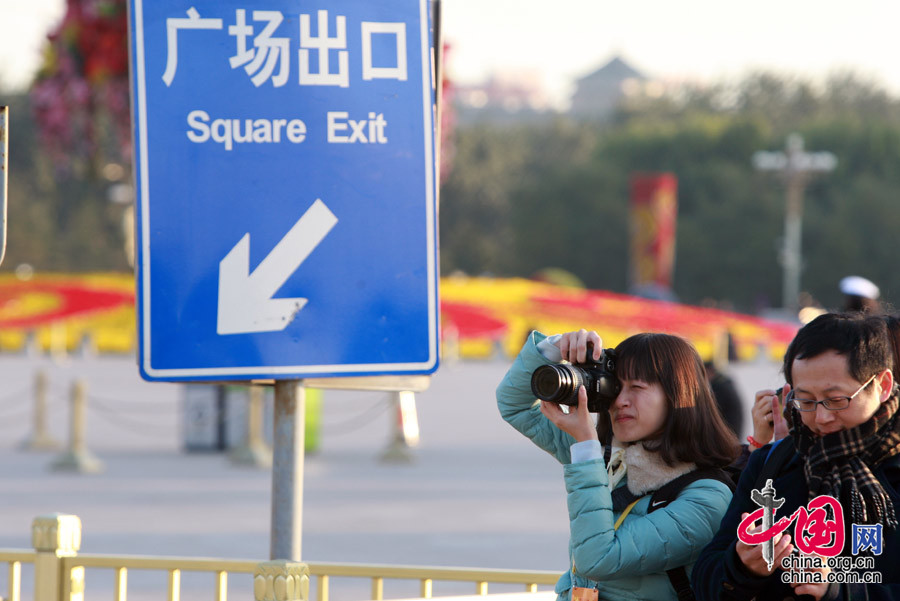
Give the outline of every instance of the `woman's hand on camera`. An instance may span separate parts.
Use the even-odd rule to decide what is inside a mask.
[[[556,344],[560,350],[563,359],[573,363],[585,363],[587,359],[594,361],[599,360],[602,352],[602,341],[599,335],[594,331],[587,331],[583,329],[577,331],[569,332],[562,334]],[[593,357],[587,358],[587,342],[593,342]]]
[[[559,404],[541,400],[540,410],[556,427],[572,436],[578,442],[589,440],[599,440],[594,422],[588,410],[587,394],[584,386],[579,386],[577,407],[571,407],[569,413],[565,413]]]

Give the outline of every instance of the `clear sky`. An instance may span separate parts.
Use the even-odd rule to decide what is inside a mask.
[[[448,71],[457,82],[474,83],[497,71],[538,74],[558,103],[565,99],[572,81],[592,71],[617,53],[647,75],[676,79],[709,79],[738,76],[751,69],[778,70],[818,78],[833,70],[850,68],[879,82],[900,95],[900,3],[895,0],[857,0],[853,2],[824,2],[820,0],[757,0],[751,3],[716,0],[490,0],[443,0],[445,42],[452,44]],[[61,17],[66,0],[0,0],[0,81],[22,87],[39,64],[42,38]]]

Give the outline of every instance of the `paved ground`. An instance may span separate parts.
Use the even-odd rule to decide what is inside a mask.
[[[266,560],[269,553],[271,472],[234,466],[223,454],[183,452],[183,389],[180,385],[143,383],[131,358],[88,358],[51,361],[45,358],[2,356],[0,398],[0,549],[30,547],[30,523],[34,516],[53,512],[76,513],[84,523],[82,553],[96,553],[227,557]],[[305,560],[555,570],[565,570],[568,529],[561,471],[556,462],[502,422],[496,410],[493,391],[509,364],[505,360],[448,364],[435,375],[430,390],[417,395],[421,441],[410,464],[385,463],[378,459],[388,443],[392,415],[384,393],[325,391],[320,450],[306,459],[302,554]],[[88,447],[106,464],[103,474],[69,475],[49,471],[55,453],[23,452],[16,447],[29,433],[33,377],[40,368],[50,377],[51,433],[60,440],[67,440],[68,390],[74,378],[83,378],[89,386]],[[755,387],[778,384],[777,367],[767,363],[739,365],[732,370],[748,403]],[[130,599],[161,598],[165,576],[129,574]],[[210,598],[211,576],[184,577],[184,599]],[[112,594],[112,574],[87,572],[88,599]],[[368,583],[332,583],[333,600],[365,597]],[[249,581],[234,577],[228,585],[232,599],[252,598]],[[416,596],[415,588],[388,582],[385,589],[387,597]],[[437,584],[435,594],[471,592]],[[6,589],[6,569],[0,569],[0,594]],[[31,574],[26,568],[22,577],[29,590]]]

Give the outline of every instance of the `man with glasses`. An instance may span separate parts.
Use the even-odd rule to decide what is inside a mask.
[[[897,529],[900,506],[900,403],[893,377],[894,347],[883,317],[849,314],[824,314],[802,328],[787,349],[784,360],[786,413],[791,435],[752,454],[718,532],[701,554],[692,572],[692,585],[698,601],[726,600],[841,599],[900,599],[900,534]],[[855,578],[824,567],[804,565],[806,572],[818,572],[823,582],[803,583],[782,568],[782,559],[800,559],[794,524],[772,539],[772,568],[763,556],[764,544],[749,545],[737,539],[740,522],[761,506],[751,499],[751,489],[762,489],[766,479],[773,479],[775,496],[785,500],[776,511],[774,521],[790,516],[822,494],[839,500],[846,529],[842,556],[853,558],[854,526],[862,526],[868,533],[879,527],[880,546],[862,549],[858,556],[870,557],[875,565],[868,577],[880,577],[881,583],[847,583]],[[763,526],[757,521],[748,532],[759,533]]]

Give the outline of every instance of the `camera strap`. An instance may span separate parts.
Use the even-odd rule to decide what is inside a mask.
[[[621,514],[614,524],[614,530],[618,530],[620,526],[623,522],[625,518],[631,511],[640,499],[640,497],[631,502]]]

